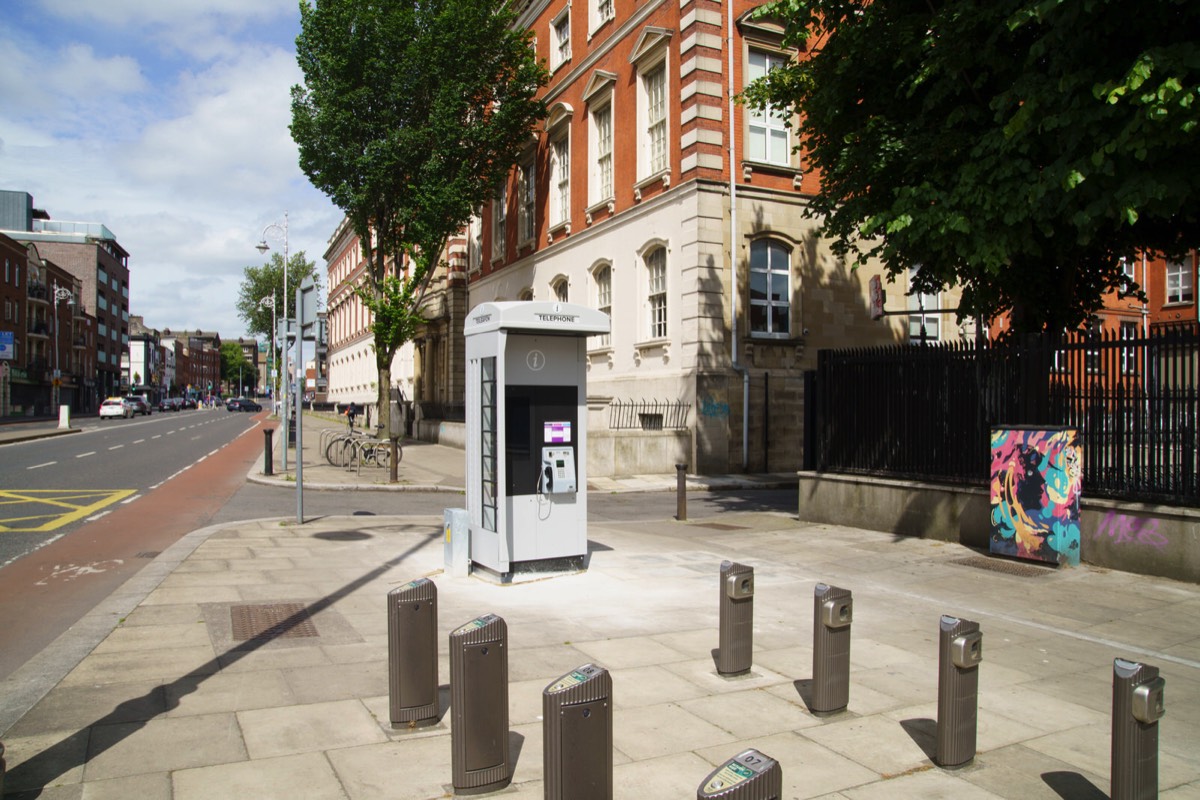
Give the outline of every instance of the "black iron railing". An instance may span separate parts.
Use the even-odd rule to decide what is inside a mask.
[[[982,485],[988,483],[990,430],[994,426],[1046,425],[1075,427],[1081,432],[1085,493],[1093,496],[1193,505],[1200,504],[1200,331],[1191,325],[1151,330],[1148,336],[1138,327],[1110,333],[1075,333],[1055,337],[1046,335],[982,347],[958,343],[820,352],[817,378],[816,460],[819,470]]]
[[[687,428],[689,405],[686,401],[631,400],[622,400],[615,397],[610,404],[609,428],[615,430],[678,430]]]

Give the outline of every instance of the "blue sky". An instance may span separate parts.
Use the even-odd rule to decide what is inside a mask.
[[[288,210],[290,251],[303,251],[323,270],[323,252],[342,214],[312,186],[297,165],[297,150],[289,135],[290,87],[301,81],[293,49],[299,26],[298,0],[203,0],[189,3],[158,0],[0,0],[0,177],[0,188],[25,191],[55,220],[102,222],[130,254],[131,311],[155,328],[204,328],[235,338],[246,331],[233,306],[245,267],[266,260],[254,248],[267,224],[280,222]],[[274,249],[282,242],[267,238]]]

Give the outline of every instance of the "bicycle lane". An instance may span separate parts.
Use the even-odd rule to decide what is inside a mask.
[[[245,482],[247,471],[262,454],[262,421],[132,503],[120,505],[101,518],[4,567],[0,575],[0,664],[0,680],[7,678],[147,564],[162,551],[189,532],[207,526],[219,510]]]

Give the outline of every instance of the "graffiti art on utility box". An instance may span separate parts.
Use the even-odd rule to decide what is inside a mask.
[[[1077,430],[1065,428],[993,428],[991,435],[991,506],[990,553],[1044,562],[1077,565],[1080,558],[1080,514],[1082,459]]]

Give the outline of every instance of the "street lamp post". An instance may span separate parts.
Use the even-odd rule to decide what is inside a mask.
[[[275,345],[275,338],[277,334],[276,323],[276,294],[273,289],[271,297],[263,297],[259,302],[259,307],[264,307],[269,300],[272,312],[272,322],[270,339],[271,343],[271,357],[270,362],[272,370],[278,372],[278,366],[276,362]],[[273,402],[278,399],[278,382],[276,381],[273,386],[272,397]]]
[[[288,212],[285,211],[282,225],[273,222],[264,228],[260,242],[256,247],[260,253],[265,254],[269,248],[266,235],[270,233],[277,238],[282,237],[284,278],[283,287],[285,331],[281,347],[283,358],[281,409],[282,413],[281,430],[283,441],[281,462],[283,471],[287,471],[287,454],[289,438],[288,401],[289,345],[286,332],[288,316],[287,309],[288,287]]]
[[[70,289],[58,285],[55,280],[53,292],[55,351],[55,372],[52,384],[52,403],[55,414],[57,413],[60,405],[60,385],[61,381],[60,352],[61,323],[58,312],[58,306],[60,302],[66,300],[71,305],[74,301],[73,294]]]

